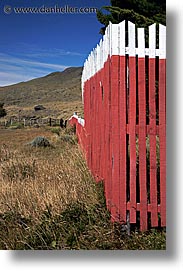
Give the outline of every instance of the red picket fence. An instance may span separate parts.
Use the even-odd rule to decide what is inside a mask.
[[[76,124],[76,133],[85,154],[88,166],[97,181],[104,180],[107,207],[111,212],[111,220],[126,224],[128,215],[131,224],[140,223],[140,230],[146,230],[150,227],[166,226],[166,101],[166,81],[165,77],[166,69],[166,27],[159,25],[158,34],[158,48],[155,47],[157,42],[156,35],[157,31],[155,23],[149,27],[149,47],[145,49],[145,32],[143,28],[136,29],[134,24],[128,21],[128,26],[125,21],[118,24],[109,24],[105,35],[96,49],[92,51],[84,65],[82,80],[82,86],[84,106],[84,120],[74,116],[70,119],[70,124]]]

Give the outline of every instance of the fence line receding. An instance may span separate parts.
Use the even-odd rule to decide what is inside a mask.
[[[97,181],[103,180],[107,206],[110,211],[112,220],[126,224],[128,216],[131,224],[139,224],[142,231],[150,227],[166,226],[166,90],[166,27],[162,25],[150,25],[148,35],[143,28],[136,28],[133,23],[124,21],[118,24],[109,24],[103,38],[97,46],[90,54],[84,65],[82,77],[82,92],[84,107],[84,121],[73,115],[69,122],[75,124],[79,142],[85,154],[88,166]]]

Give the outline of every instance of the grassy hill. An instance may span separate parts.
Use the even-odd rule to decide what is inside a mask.
[[[77,111],[82,114],[81,91],[81,81],[82,67],[71,67],[61,72],[55,72],[43,77],[34,79],[29,81],[16,84],[4,87],[0,87],[0,102],[5,102],[5,107],[8,113],[8,116],[17,116],[20,111],[22,116],[29,116],[38,115],[38,111],[35,115],[34,106],[38,104],[45,105],[43,106],[47,108],[43,111],[39,111],[39,116],[50,116],[57,117],[62,116],[66,117],[71,115],[73,111]]]

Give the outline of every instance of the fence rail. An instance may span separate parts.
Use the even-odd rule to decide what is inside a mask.
[[[24,127],[29,126],[41,126],[45,125],[54,126],[60,126],[60,119],[52,118],[48,117],[50,118],[22,118],[14,117],[12,118],[6,119],[1,118],[0,121],[0,126],[9,127],[9,126],[13,126],[19,124],[20,124]]]
[[[145,230],[149,227],[166,226],[166,90],[166,26],[159,25],[158,31],[155,24],[149,26],[149,47],[145,49],[145,28],[136,28],[133,23],[124,21],[119,24],[109,24],[103,39],[91,53],[85,63],[82,76],[82,93],[84,105],[84,123],[79,123],[78,117],[71,117],[70,122],[76,124],[76,129],[79,141],[85,153],[88,166],[96,180],[104,180],[107,206],[111,213],[112,220],[126,224],[128,216],[131,224],[140,224],[140,229]]]

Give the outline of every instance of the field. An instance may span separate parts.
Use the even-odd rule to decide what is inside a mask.
[[[16,250],[19,249],[36,249],[43,250],[60,249],[67,250],[74,249],[76,250],[81,249],[92,250],[96,249],[111,250],[121,249],[128,250],[166,249],[166,233],[162,230],[157,230],[153,229],[148,232],[142,233],[135,229],[129,236],[121,230],[121,225],[110,223],[110,216],[105,206],[105,201],[102,182],[97,184],[95,183],[86,166],[83,155],[78,146],[76,137],[72,128],[68,127],[64,129],[46,127],[42,128],[27,128],[21,129],[0,129],[0,249]],[[45,147],[33,147],[28,144],[36,137],[44,135],[50,142],[51,146]]]
[[[16,118],[23,121],[23,117],[24,118],[28,119],[32,117],[43,118],[47,117],[56,118],[61,118],[66,119],[70,118],[73,112],[77,112],[79,116],[83,116],[83,107],[81,93],[81,81],[82,67],[71,67],[61,72],[55,72],[43,77],[34,79],[29,81],[16,84],[4,87],[0,87],[0,102],[4,102],[4,108],[6,109],[7,115],[5,118],[7,121],[11,118]],[[33,110],[35,105],[43,105],[46,109],[38,111]],[[4,121],[3,117],[0,121]]]
[[[34,105],[21,107],[21,109],[20,108],[20,107],[16,105],[6,106],[7,116],[3,118],[0,119],[0,121],[8,120],[12,117],[17,117],[17,119],[20,115],[20,121],[23,122],[23,117],[27,117],[27,119],[34,116],[37,117],[41,117],[43,118],[48,117],[61,119],[60,118],[66,119],[70,118],[73,114],[74,110],[78,115],[79,116],[83,117],[83,105],[81,101],[74,101],[72,102],[48,102],[44,104],[45,109],[44,110],[36,111],[34,109]],[[19,114],[20,109],[21,111]]]

